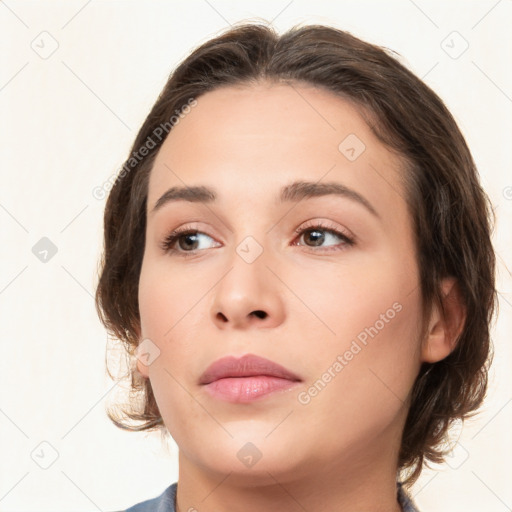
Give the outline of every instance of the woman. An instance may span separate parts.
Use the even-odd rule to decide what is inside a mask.
[[[282,35],[262,24],[242,24],[201,45],[172,74],[140,130],[106,203],[104,257],[96,297],[98,312],[105,326],[123,342],[132,360],[132,400],[121,417],[112,411],[108,414],[117,426],[130,430],[158,429],[174,438],[179,448],[179,478],[158,497],[131,507],[128,511],[298,510],[417,511],[406,489],[417,479],[426,461],[442,462],[450,425],[476,411],[484,398],[490,354],[489,325],[495,305],[494,254],[490,239],[491,209],[467,145],[451,114],[434,92],[384,50],[337,29],[318,25],[295,27]]]

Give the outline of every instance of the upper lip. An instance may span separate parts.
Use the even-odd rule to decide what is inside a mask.
[[[223,378],[234,377],[265,376],[272,376],[295,381],[303,380],[293,372],[274,362],[268,359],[251,354],[247,354],[240,358],[229,356],[221,358],[210,365],[203,373],[200,378],[199,384],[208,384],[212,382]]]

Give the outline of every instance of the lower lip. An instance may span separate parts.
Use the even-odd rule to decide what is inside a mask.
[[[225,378],[217,380],[205,385],[205,389],[215,398],[236,403],[248,403],[276,392],[285,390],[290,388],[299,382],[293,381],[287,379],[269,376],[253,376],[249,377]]]

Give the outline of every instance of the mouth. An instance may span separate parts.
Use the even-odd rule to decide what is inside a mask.
[[[238,359],[232,356],[221,358],[208,367],[201,376],[199,382],[212,397],[222,400],[237,403],[245,403],[260,399],[277,392],[287,390],[302,382],[301,378],[293,372],[274,362],[254,355],[249,354]]]

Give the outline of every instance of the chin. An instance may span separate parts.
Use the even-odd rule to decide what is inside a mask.
[[[245,421],[245,427],[233,428],[232,423],[225,426],[233,436],[233,438],[218,428],[219,436],[203,438],[203,443],[185,450],[190,455],[195,451],[195,461],[210,472],[217,473],[224,478],[228,473],[230,482],[245,486],[275,485],[276,481],[283,482],[295,480],[302,474],[306,477],[312,470],[312,459],[303,451],[307,447],[303,441],[281,437],[277,429],[269,435],[272,430],[268,425],[248,427]]]

